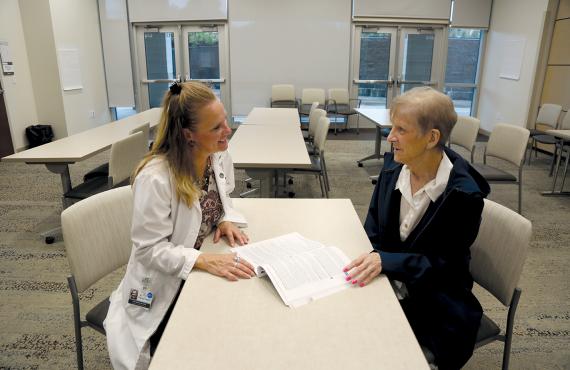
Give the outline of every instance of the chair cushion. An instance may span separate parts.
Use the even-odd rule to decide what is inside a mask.
[[[308,154],[311,155],[311,156],[316,154],[316,148],[315,148],[313,143],[307,143],[307,142],[305,143]]]
[[[513,175],[507,172],[497,168],[490,166],[482,164],[471,164],[487,181],[498,181],[498,182],[502,181],[507,182],[516,182],[517,178]]]
[[[96,177],[75,187],[63,195],[67,198],[78,199],[85,199],[93,195],[104,191],[109,190],[108,181],[108,177]]]
[[[494,338],[500,334],[500,329],[498,325],[494,322],[487,316],[483,314],[480,325],[478,330],[476,342],[477,344],[481,343],[482,344],[486,344],[480,342],[488,342],[495,339]]]
[[[101,333],[105,334],[105,330],[103,326],[103,322],[106,318],[110,303],[109,301],[109,297],[107,297],[90,310],[86,315],[86,320],[90,326]]]
[[[105,163],[88,172],[84,175],[83,180],[85,182],[93,178],[98,177],[108,177],[109,175],[109,163]]]
[[[532,129],[528,130],[530,131],[530,136],[531,138],[538,135],[542,135],[546,133],[542,130]]]
[[[297,108],[296,102],[294,101],[274,101],[272,102],[271,103],[271,107],[276,108]]]
[[[350,108],[350,106],[346,104],[337,104],[336,107],[336,111],[335,109],[335,105],[333,104],[332,104],[328,106],[328,112],[343,115],[351,115],[359,113],[354,109]]]
[[[556,138],[550,135],[546,134],[541,134],[543,135],[536,135],[534,138],[537,142],[545,144],[554,144],[557,142]]]

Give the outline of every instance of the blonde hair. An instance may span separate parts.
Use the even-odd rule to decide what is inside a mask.
[[[149,153],[143,158],[134,172],[131,181],[131,183],[150,160],[157,157],[163,157],[168,163],[174,178],[177,198],[190,207],[199,196],[200,189],[197,183],[201,176],[196,171],[194,160],[190,155],[189,145],[182,129],[195,130],[198,123],[198,112],[203,108],[217,99],[211,89],[203,83],[191,81],[192,82],[176,83],[166,92],[162,104],[163,109],[158,128],[156,138]]]
[[[452,129],[457,120],[457,115],[454,109],[453,103],[450,97],[430,87],[416,87],[397,97],[390,105],[390,116],[391,120],[399,116],[408,116],[414,119],[424,134],[431,129],[437,129],[440,133],[439,146],[444,146],[448,139]]]

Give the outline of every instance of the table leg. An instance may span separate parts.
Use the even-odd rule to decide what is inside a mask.
[[[382,128],[381,127],[377,125],[376,128],[375,149],[375,150],[374,154],[368,156],[361,159],[357,161],[358,166],[361,167],[363,166],[362,162],[373,159],[379,159],[383,157],[381,153],[382,130]]]
[[[46,167],[50,172],[60,174],[62,185],[63,195],[72,189],[71,181],[68,164],[62,164],[58,163],[56,164],[45,164]],[[67,208],[71,204],[66,198],[62,196],[63,209]]]

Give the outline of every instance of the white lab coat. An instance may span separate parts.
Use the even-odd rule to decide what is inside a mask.
[[[200,252],[193,248],[198,235],[202,217],[200,205],[197,199],[191,208],[177,200],[173,179],[166,160],[157,158],[150,161],[137,176],[133,185],[134,205],[131,235],[133,246],[126,273],[118,288],[111,294],[109,311],[104,322],[110,358],[114,369],[147,369],[150,362],[149,339],[161,322],[179,287],[181,280],[185,280],[193,267]],[[233,209],[229,195],[234,188],[233,164],[227,151],[211,155],[213,169],[224,212],[221,221],[231,221],[241,226],[247,225],[245,219]],[[143,278],[151,278],[151,290],[154,296],[151,308],[147,309],[128,303],[130,289],[141,289]]]

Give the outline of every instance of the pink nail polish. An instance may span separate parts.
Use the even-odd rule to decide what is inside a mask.
[[[347,276],[346,279],[346,281],[350,281],[351,277],[349,276]]]
[[[347,272],[348,270],[349,269],[345,268],[344,267],[343,272]]]
[[[357,280],[353,280],[352,283],[352,284],[356,284],[357,282]]]
[[[364,287],[364,283],[360,283],[359,285],[360,287]]]

